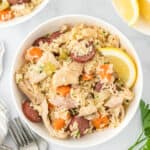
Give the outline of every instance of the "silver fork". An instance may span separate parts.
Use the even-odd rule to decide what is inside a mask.
[[[0,150],[11,150],[13,149],[5,145],[0,145]]]
[[[3,70],[3,57],[5,50],[4,42],[0,41],[0,78]]]
[[[21,118],[16,118],[12,120],[9,123],[9,132],[13,140],[18,147],[19,150],[39,150],[38,145],[37,145],[35,136],[32,132],[27,125],[24,124],[20,119]]]

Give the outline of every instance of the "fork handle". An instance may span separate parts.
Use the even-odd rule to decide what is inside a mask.
[[[0,150],[11,150],[13,149],[5,145],[0,145]]]
[[[0,55],[0,77],[2,75],[3,69],[3,56],[5,51],[5,47],[3,42],[0,42],[0,48],[1,48],[0,52],[1,50]]]
[[[18,150],[39,150],[39,149],[36,143],[30,143],[30,144],[23,147],[19,147],[21,148]]]

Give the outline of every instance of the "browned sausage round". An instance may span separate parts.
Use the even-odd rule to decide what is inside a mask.
[[[55,39],[59,37],[62,33],[59,31],[55,31],[57,32],[53,32],[49,37],[51,43],[54,39]]]
[[[73,125],[74,121],[75,122],[78,124],[78,128],[80,133],[80,136],[83,136],[84,135],[84,131],[90,127],[89,122],[88,120],[82,117],[78,117],[77,116],[73,117],[73,118],[70,123],[69,128],[71,131],[70,126]]]
[[[41,122],[42,120],[42,119],[39,115],[37,111],[33,109],[34,108],[30,106],[30,101],[27,100],[23,102],[22,107],[24,115],[31,121],[34,122]]]
[[[98,82],[97,82],[94,89],[96,90],[94,91],[100,92],[103,85],[100,81]]]
[[[40,37],[34,41],[33,46],[39,46],[40,45],[40,41],[41,42],[45,43],[46,42],[50,44],[52,41],[61,35],[61,32],[59,31],[55,31],[57,32],[53,32],[50,36],[46,37]]]
[[[48,40],[51,40],[47,37],[38,37],[40,38],[36,39],[32,45],[35,46],[39,46],[41,41],[42,42],[44,43],[47,42],[49,43],[50,41]]]
[[[18,4],[27,3],[31,1],[32,0],[8,0],[8,2],[12,5]]]
[[[79,56],[75,55],[72,51],[70,55],[73,60],[80,63],[84,63],[90,60],[95,56],[96,52],[95,48],[93,47],[93,43],[91,42],[88,43],[90,44],[86,47],[92,46],[92,52],[91,50],[88,54],[81,56]]]

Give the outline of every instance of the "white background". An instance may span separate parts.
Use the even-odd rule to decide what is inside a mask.
[[[118,29],[126,35],[133,44],[137,51],[141,60],[143,69],[144,76],[144,80],[143,99],[148,102],[150,99],[150,37],[144,35],[128,27],[117,15],[111,4],[111,0],[51,0],[48,6],[41,12],[36,16],[30,20],[22,24],[18,25],[14,27],[4,29],[0,29],[0,40],[5,41],[6,45],[6,51],[4,59],[4,70],[2,78],[0,80],[0,98],[4,99],[8,105],[11,117],[18,116],[18,115],[14,106],[13,103],[10,91],[10,73],[12,62],[17,51],[17,48],[21,42],[29,32],[33,30],[36,26],[48,19],[59,15],[70,14],[85,14],[101,18],[117,27]],[[138,109],[138,111],[132,120],[126,128],[116,137],[106,143],[89,149],[90,150],[95,150],[99,149],[104,150],[127,150],[130,145],[134,142],[137,136],[140,132],[140,114]],[[50,148],[48,149],[55,150],[66,150],[68,149],[58,146],[54,145],[50,143]],[[9,136],[7,137],[5,143],[10,146],[15,150],[14,145]]]

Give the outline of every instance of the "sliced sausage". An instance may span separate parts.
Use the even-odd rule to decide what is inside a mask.
[[[49,35],[50,43],[55,39],[59,37],[62,33],[59,31],[55,31],[57,32],[53,32],[50,36]]]
[[[95,47],[94,49],[93,44],[91,43],[89,43],[89,47],[90,46],[92,45],[92,52],[91,50],[88,54],[81,56],[79,56],[75,55],[72,51],[70,55],[73,60],[80,63],[84,63],[91,60],[95,55],[96,53]]]
[[[95,88],[94,88],[96,92],[100,92],[103,85],[100,81],[96,83]]]
[[[41,122],[42,120],[42,119],[39,115],[37,111],[33,109],[34,108],[29,105],[31,104],[30,101],[27,100],[23,102],[22,107],[24,115],[31,121],[34,122]]]
[[[13,5],[17,4],[28,3],[32,0],[8,0],[9,4]]]
[[[58,38],[61,34],[61,32],[59,31],[55,31],[57,32],[53,32],[50,36],[46,37],[42,36],[44,37],[40,37],[34,41],[33,46],[39,46],[40,45],[40,41],[41,42],[45,43],[46,42],[50,44],[54,39]]]
[[[50,39],[47,37],[38,37],[40,38],[36,39],[32,45],[35,46],[39,46],[40,44],[40,42],[46,43],[47,41],[49,44],[50,40],[49,42]]]
[[[70,131],[72,129],[70,127],[76,122],[77,123],[80,134],[80,136],[82,136],[86,133],[83,132],[90,127],[89,122],[88,120],[83,117],[80,117],[77,116],[73,117],[73,118],[70,123],[69,127]]]

